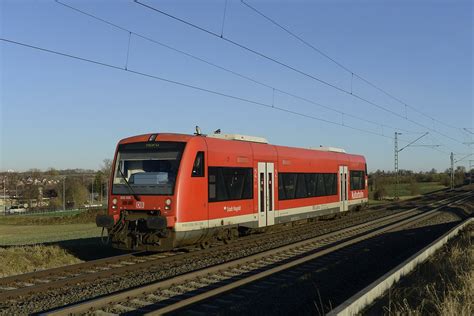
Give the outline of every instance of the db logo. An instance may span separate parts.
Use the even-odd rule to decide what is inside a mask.
[[[137,201],[136,204],[136,208],[144,209],[143,208],[145,207],[145,203],[141,201]]]

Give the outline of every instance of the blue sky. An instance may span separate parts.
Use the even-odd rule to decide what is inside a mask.
[[[473,7],[470,1],[246,1],[291,30],[353,71],[393,94],[418,110],[455,128],[444,125],[403,106],[356,78],[352,82],[353,92],[425,126],[425,128],[303,76],[139,5],[130,0],[112,1],[60,0],[65,3],[148,37],[274,87],[325,105],[343,112],[402,129],[401,146],[432,129],[419,143],[442,145],[435,150],[424,147],[407,148],[400,155],[400,168],[418,170],[449,168],[449,152],[454,151],[460,159],[471,150],[461,143],[472,141],[471,135],[461,128],[473,128]],[[99,66],[18,46],[2,41],[0,45],[1,140],[0,169],[25,170],[31,168],[98,168],[104,158],[111,158],[117,141],[123,137],[150,132],[169,132],[192,133],[196,124],[206,133],[219,128],[224,132],[267,137],[271,143],[299,147],[334,146],[367,156],[369,170],[393,169],[393,139],[190,89],[123,71]],[[51,1],[0,0],[1,38],[25,43],[121,67],[125,67],[129,34]],[[394,129],[360,121],[285,95],[218,69],[133,35],[130,40],[128,69],[174,80],[298,112],[393,137]],[[235,0],[228,0],[223,36],[349,91],[352,75],[302,44]],[[143,2],[217,33],[221,32],[225,1],[179,1],[143,0]],[[469,158],[458,164],[467,166]]]

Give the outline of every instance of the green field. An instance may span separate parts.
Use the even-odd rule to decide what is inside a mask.
[[[0,224],[0,246],[9,245],[21,245],[43,243],[67,240],[72,240],[97,237],[101,236],[101,228],[96,227],[96,223],[84,223],[80,224],[64,224],[60,225],[56,224],[48,225],[22,225]]]
[[[101,233],[101,229],[95,226],[95,216],[100,212],[95,210],[89,210],[91,211],[81,212],[54,213],[41,215],[28,215],[0,216],[0,246],[5,245],[13,245],[32,244],[52,242],[58,241],[99,237]]]
[[[410,183],[399,183],[399,195],[400,199],[405,199],[432,192],[446,188],[447,187],[437,182],[421,182],[417,183],[418,187],[419,195],[412,195],[410,191]],[[388,184],[385,186],[386,190],[386,195],[388,199],[389,199],[395,196],[396,186],[395,184]],[[377,201],[373,200],[373,191],[369,191],[369,199],[371,200],[371,204],[377,204],[384,203],[384,201]]]

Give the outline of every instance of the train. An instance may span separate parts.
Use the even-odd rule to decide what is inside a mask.
[[[164,251],[189,245],[199,245],[204,248],[216,240],[227,242],[249,232],[260,232],[284,225],[362,208],[368,203],[367,166],[364,156],[346,153],[343,149],[331,147],[301,148],[272,145],[265,138],[235,134],[212,133],[207,135],[196,132],[195,134],[153,133],[135,136],[120,140],[116,148],[109,185],[108,209],[106,214],[96,215],[96,225],[106,230],[112,247],[131,250]]]

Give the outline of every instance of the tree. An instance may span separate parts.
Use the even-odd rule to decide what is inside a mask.
[[[107,179],[103,173],[102,171],[98,171],[95,176],[94,179],[93,185],[94,185],[93,189],[95,193],[97,193],[99,202],[102,203],[103,197],[105,190],[104,188],[107,183]]]
[[[63,204],[62,203],[62,199],[59,197],[54,197],[49,200],[49,209],[53,210],[57,210],[62,209]]]
[[[461,185],[463,184],[465,179],[466,169],[464,166],[458,166],[455,171],[454,180],[454,184],[457,185]]]
[[[54,168],[50,167],[52,168],[47,168],[49,169],[45,172],[45,176],[46,175],[53,177],[59,176],[59,172]]]
[[[374,195],[374,199],[377,200],[383,200],[387,193],[386,186],[387,182],[387,178],[382,176],[377,176],[375,180],[374,186],[375,188]]]
[[[85,185],[78,179],[74,177],[68,177],[66,180],[66,200],[68,204],[73,204],[75,208],[83,207],[86,201],[88,201],[89,193]]]
[[[442,174],[440,179],[440,183],[445,186],[449,187],[450,185],[450,176],[447,174]]]
[[[100,170],[105,177],[105,178],[109,178],[109,177],[111,173],[112,164],[112,160],[107,158],[103,160],[103,163]]]
[[[34,200],[38,201],[40,199],[40,195],[39,186],[38,186],[34,184],[27,184],[23,189],[23,194],[22,192],[23,198],[28,200],[28,205],[31,209],[32,205],[32,201]]]

